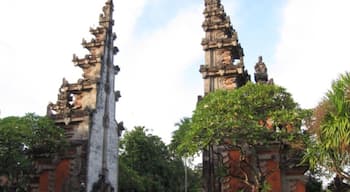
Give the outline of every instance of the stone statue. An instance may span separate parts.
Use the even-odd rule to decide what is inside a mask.
[[[264,64],[262,56],[259,56],[258,62],[256,63],[255,68],[255,73],[267,73],[267,69],[265,63]]]
[[[255,66],[255,70],[254,77],[256,82],[259,83],[267,83],[268,81],[267,67],[266,66],[264,62],[263,61],[262,55],[261,57],[260,55],[258,61]]]
[[[47,111],[46,115],[49,117],[51,117],[54,113],[53,112],[54,104],[51,102],[50,101],[47,107]]]

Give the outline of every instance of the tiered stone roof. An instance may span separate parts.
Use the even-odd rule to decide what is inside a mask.
[[[205,32],[205,36],[201,43],[205,52],[205,64],[200,66],[200,70],[206,82],[205,92],[207,93],[216,89],[232,89],[241,86],[247,82],[250,78],[247,72],[244,68],[244,55],[243,50],[239,42],[237,33],[233,28],[230,19],[226,14],[220,0],[205,0],[205,8],[204,13],[205,19],[202,25]],[[217,77],[222,77],[215,81],[212,79]]]

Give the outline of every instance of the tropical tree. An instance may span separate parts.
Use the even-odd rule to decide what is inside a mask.
[[[131,178],[120,178],[121,184],[123,183],[123,179],[127,179],[128,180],[133,179],[135,184],[141,180],[143,185],[140,189],[133,189],[139,191],[163,191],[165,186],[164,179],[166,176],[166,171],[165,167],[166,161],[169,157],[169,155],[166,146],[159,137],[152,135],[147,135],[145,127],[136,127],[133,131],[125,133],[124,138],[121,143],[122,152],[120,156],[120,162],[128,168],[130,173],[134,172],[135,176],[139,177]],[[123,189],[123,186],[120,186],[121,191],[127,191],[131,189]]]
[[[248,176],[237,178],[251,187],[261,191],[269,189],[265,179],[269,173],[263,173],[259,167],[252,168],[247,155],[257,151],[257,147],[266,145],[272,142],[285,146],[303,147],[303,142],[305,135],[299,130],[305,117],[309,114],[309,111],[300,109],[291,96],[284,88],[274,85],[249,83],[239,89],[231,90],[218,90],[205,96],[198,104],[193,114],[190,128],[183,137],[182,142],[177,151],[184,151],[188,155],[192,155],[210,146],[223,144],[233,150],[238,150],[241,155],[241,164],[247,167],[251,167],[250,171],[254,173],[255,180],[251,182]],[[260,161],[256,158],[255,163]],[[257,155],[252,157],[259,158]]]
[[[325,97],[314,110],[313,116],[313,120],[309,126],[310,130],[314,135],[314,139],[310,141],[308,149],[304,159],[310,163],[311,168],[316,169],[320,167],[326,170],[326,173],[335,174],[339,181],[344,179],[348,182],[350,182],[350,175],[349,171],[350,161],[350,73],[341,74],[337,80],[332,83],[331,89],[327,92]]]
[[[180,158],[169,151],[169,149],[159,137],[148,133],[146,127],[135,127],[132,131],[126,132],[120,143],[120,160],[119,166],[120,170],[119,175],[119,191],[122,192],[136,191],[143,192],[149,191],[160,192],[179,192],[184,191],[184,182],[183,178],[184,174],[184,165]],[[194,182],[197,175],[189,169],[189,180]]]
[[[173,132],[171,142],[169,146],[171,152],[176,156],[180,158],[182,158],[184,165],[184,171],[185,169],[184,176],[184,180],[185,184],[184,188],[185,192],[193,190],[201,188],[200,187],[200,180],[201,170],[200,172],[197,168],[197,172],[189,168],[187,164],[192,163],[193,159],[185,155],[189,152],[185,149],[180,149],[179,146],[183,143],[184,135],[190,130],[191,122],[191,118],[185,117],[184,118],[180,120],[181,121],[175,124],[175,125],[178,129]],[[193,175],[195,176],[191,176],[191,174]]]
[[[45,154],[50,155],[62,150],[66,144],[66,143],[62,129],[55,126],[54,122],[50,119],[46,117],[42,117],[34,114],[27,114],[22,117],[7,117],[0,120],[0,174],[2,181],[6,180],[6,182],[1,182],[0,191],[14,190],[19,191],[27,191],[27,185],[29,181],[29,176],[32,169],[33,155],[40,151],[45,151]]]
[[[171,151],[181,157],[184,157],[187,152],[188,154],[188,151],[186,149],[180,148],[179,147],[182,142],[183,144],[184,136],[189,130],[190,132],[191,126],[191,122],[192,124],[191,118],[185,117],[184,118],[180,120],[181,121],[175,124],[175,125],[178,129],[175,130],[172,134],[172,138],[171,142],[169,146]]]

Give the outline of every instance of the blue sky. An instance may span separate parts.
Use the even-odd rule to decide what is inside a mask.
[[[118,36],[116,43],[121,52],[115,57],[115,61],[122,69],[116,80],[116,89],[121,91],[122,97],[117,105],[117,121],[123,120],[128,129],[138,125],[145,126],[168,142],[175,123],[185,116],[190,116],[195,107],[197,96],[203,94],[203,81],[198,71],[199,67],[204,61],[204,55],[200,43],[204,33],[201,27],[203,17],[204,0],[115,0],[115,30]],[[231,21],[239,36],[240,41],[245,52],[245,64],[253,78],[253,67],[259,55],[263,56],[268,68],[270,77],[274,78],[276,83],[287,88],[302,107],[310,108],[316,105],[330,86],[332,80],[336,79],[339,73],[349,70],[348,53],[350,28],[348,24],[350,0],[222,0],[227,14],[231,17]],[[1,61],[0,80],[1,96],[0,103],[1,117],[12,115],[22,115],[27,112],[34,112],[43,115],[49,102],[56,102],[58,90],[64,76],[71,82],[76,82],[82,72],[71,63],[73,53],[82,56],[87,53],[80,45],[82,38],[90,39],[89,26],[96,26],[104,0],[62,0],[58,1],[36,0],[1,0],[0,5],[0,51]]]
[[[230,13],[232,15],[236,15],[238,23],[236,25],[235,21],[232,21],[235,28],[238,31],[240,40],[245,52],[246,56],[246,65],[251,73],[255,72],[253,69],[259,55],[262,55],[266,61],[266,64],[273,62],[273,54],[276,48],[276,44],[278,43],[279,30],[281,26],[282,22],[282,13],[281,8],[285,5],[287,1],[283,0],[269,0],[255,1],[253,4],[249,1],[240,0],[237,7],[234,12]]]

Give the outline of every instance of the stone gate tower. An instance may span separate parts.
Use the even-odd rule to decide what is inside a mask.
[[[202,41],[202,45],[205,52],[205,64],[200,66],[200,71],[204,80],[204,87],[205,95],[218,89],[234,89],[243,85],[251,79],[244,67],[244,55],[243,50],[239,42],[237,33],[232,27],[230,19],[226,14],[220,0],[205,0],[205,8],[204,12],[205,20],[202,26],[205,32],[205,37]],[[204,191],[208,192],[221,191],[221,183],[216,176],[215,169],[219,161],[217,151],[218,146],[209,146],[207,149],[203,150],[203,177]]]
[[[204,9],[205,20],[202,26],[205,32],[205,37],[202,41],[202,45],[205,52],[205,65],[201,65],[200,71],[204,79],[205,94],[213,91],[217,89],[232,89],[244,85],[250,78],[247,72],[244,68],[244,54],[238,39],[237,33],[233,28],[231,24],[230,19],[226,14],[220,0],[205,0],[205,11]]]
[[[36,172],[33,180],[32,191],[48,192],[75,191],[117,191],[118,187],[117,183],[118,171],[117,160],[118,162],[118,141],[119,131],[123,128],[121,123],[118,124],[115,119],[115,103],[120,96],[119,91],[115,91],[115,76],[119,71],[119,67],[113,64],[114,55],[118,52],[118,48],[113,46],[116,35],[113,31],[113,0],[107,0],[102,13],[99,18],[99,27],[89,29],[93,37],[89,42],[83,39],[82,46],[88,50],[89,54],[81,58],[73,54],[73,61],[74,65],[80,67],[83,72],[82,78],[75,83],[70,83],[64,79],[60,88],[56,104],[50,103],[48,106],[47,115],[53,119],[57,125],[65,130],[65,134],[69,141],[69,146],[67,150],[64,154],[58,154],[52,159],[48,159],[39,154],[36,162]]]
[[[230,19],[226,14],[220,0],[204,0],[205,4],[205,8],[204,13],[205,19],[202,26],[205,32],[205,36],[201,43],[205,52],[205,64],[200,66],[200,71],[204,80],[204,95],[219,89],[233,89],[238,88],[250,81],[250,76],[244,66],[244,55],[243,50],[238,40],[237,32],[233,28],[231,24]],[[243,189],[246,191],[253,191],[247,185],[237,178],[242,177],[239,166],[240,160],[240,154],[238,150],[232,150],[225,148],[225,144],[221,145],[211,145],[203,150],[203,191],[208,192],[234,192]],[[259,165],[263,169],[265,173],[271,172],[266,180],[271,186],[273,192],[305,192],[304,174],[308,167],[298,165],[301,159],[300,156],[283,151],[276,145],[275,146],[272,141],[270,145],[262,146],[255,152],[260,160]],[[259,60],[255,67],[256,72],[254,76],[257,83],[273,83],[273,80],[268,80],[267,69],[260,56]],[[218,173],[222,164],[229,175],[220,177]],[[254,167],[258,164],[255,162],[249,162]]]

